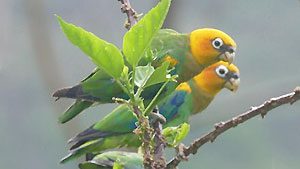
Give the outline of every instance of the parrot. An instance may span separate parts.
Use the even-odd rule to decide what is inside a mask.
[[[234,64],[230,64],[226,62],[220,61],[206,68],[198,75],[191,80],[180,84],[173,93],[168,96],[165,100],[161,102],[158,106],[159,113],[165,117],[166,121],[163,127],[170,127],[179,125],[188,121],[190,116],[201,112],[208,107],[214,98],[224,87],[231,91],[235,91],[238,89],[240,82],[240,76],[239,69]],[[139,147],[141,143],[133,131],[137,128],[136,124],[137,120],[131,109],[127,106],[123,104],[118,107],[98,122],[69,140],[69,143],[74,143],[72,147],[70,148],[71,152],[69,155],[62,159],[62,163],[86,153],[95,153],[110,149],[122,147]]]
[[[90,168],[97,169],[113,169],[116,165],[121,167],[123,169],[142,169],[144,168],[143,163],[143,158],[141,154],[131,152],[117,151],[110,151],[102,153],[96,156],[90,161],[79,164],[79,168],[82,169],[92,169]]]
[[[173,68],[172,74],[178,74],[177,82],[170,82],[160,96],[157,103],[165,98],[181,83],[189,80],[201,72],[204,68],[221,60],[232,64],[236,51],[236,43],[229,35],[217,29],[211,28],[200,28],[186,34],[179,33],[171,29],[161,29],[155,35],[150,46],[150,50],[155,57],[150,63],[156,68],[165,62],[169,62],[171,68]],[[96,68],[92,73],[78,84],[72,87],[62,88],[53,93],[53,97],[60,98],[69,98],[76,99],[74,103],[66,111],[59,119],[62,124],[70,120],[84,110],[93,105],[109,103],[114,103],[113,97],[125,99],[130,99],[128,97],[114,79],[99,68]],[[145,88],[141,95],[144,99],[145,105],[147,105],[156,94],[162,85],[162,83]],[[148,63],[145,56],[140,62],[141,65]]]

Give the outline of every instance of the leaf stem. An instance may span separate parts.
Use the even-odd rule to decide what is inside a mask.
[[[168,80],[164,83],[156,94],[154,98],[152,99],[150,103],[147,107],[143,113],[145,115],[147,115],[153,108],[154,107],[158,97],[166,86],[170,81],[170,79]]]
[[[134,96],[130,91],[130,90],[123,85],[119,79],[116,79],[116,81],[122,89],[122,90],[131,98],[129,99],[133,101],[134,99],[135,101]]]

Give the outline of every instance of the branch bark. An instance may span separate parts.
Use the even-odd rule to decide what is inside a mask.
[[[149,121],[148,119],[143,116],[140,110],[137,106],[133,106],[133,110],[136,115],[138,119],[139,125],[137,129],[135,130],[135,134],[140,135],[142,143],[143,155],[143,162],[145,169],[152,169],[154,165],[154,161],[152,157],[151,139],[153,134],[153,131],[150,126]],[[117,0],[121,2],[121,11],[127,15],[127,21],[125,24],[125,28],[129,30],[132,26],[138,22],[137,12],[132,8],[129,0]]]
[[[137,116],[139,125],[137,129],[133,132],[136,132],[134,133],[140,136],[142,143],[141,148],[142,146],[143,156],[143,162],[145,169],[152,169],[154,165],[154,161],[152,157],[151,139],[153,134],[153,130],[151,128],[149,124],[149,120],[143,116],[141,112],[137,106],[133,106],[133,110],[136,115]]]
[[[144,159],[143,163],[145,168],[148,169],[153,169],[151,168],[158,169],[165,168],[166,166],[166,161],[164,155],[164,150],[166,146],[162,134],[162,120],[156,119],[155,120],[152,126],[154,128],[151,128],[148,119],[143,116],[140,111],[138,107],[133,107],[134,113],[137,115],[139,123],[139,127],[137,131],[136,129],[136,134],[141,134],[142,136],[142,144]],[[121,2],[121,11],[127,15],[127,21],[125,24],[125,28],[129,30],[132,26],[138,22],[138,19],[137,12],[132,8],[129,0],[117,0]],[[154,133],[154,151],[152,151],[151,142],[151,140]],[[155,112],[158,114],[159,116],[159,112]]]
[[[120,1],[122,5],[121,6],[121,10],[124,14],[125,12],[127,16],[127,22],[125,24],[125,28],[129,30],[133,25],[137,23],[138,19],[137,12],[132,8],[129,0],[117,0]]]
[[[156,117],[154,121],[152,126],[154,130],[154,153],[153,157],[154,161],[154,168],[157,169],[162,169],[166,168],[167,163],[166,162],[164,151],[166,147],[165,139],[164,138],[162,134],[163,123],[166,123],[166,119],[159,113],[159,109],[157,108],[156,107],[156,111],[157,112],[153,111],[153,115],[155,114]]]
[[[218,136],[228,130],[256,116],[261,115],[263,119],[267,114],[270,111],[282,105],[287,104],[292,104],[300,99],[300,87],[296,87],[296,88],[293,92],[283,95],[269,99],[259,106],[253,107],[249,110],[244,113],[224,122],[217,123],[215,126],[215,129],[199,138],[193,141],[193,142],[190,146],[183,148],[183,152],[179,153],[168,163],[167,168],[168,169],[172,169],[176,168],[181,161],[183,161],[183,159],[191,154],[196,154],[198,149],[203,145],[209,142],[213,142],[217,137]]]

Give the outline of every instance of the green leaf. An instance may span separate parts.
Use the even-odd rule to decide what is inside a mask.
[[[146,87],[160,83],[164,82],[168,80],[168,76],[167,78],[168,72],[169,62],[164,62],[160,67],[156,68],[154,72],[151,75],[147,81],[144,87]]]
[[[124,35],[123,44],[123,52],[128,62],[135,68],[139,61],[144,55],[144,54],[151,43],[153,38],[156,33],[161,27],[163,23],[168,12],[171,1],[172,0],[161,0],[156,7],[155,7],[151,10],[136,24]]]
[[[169,62],[164,62],[162,65],[154,70],[154,67],[150,65],[136,67],[135,79],[134,82],[136,86],[141,87],[146,87],[163,82],[164,82],[168,80],[167,74],[168,76],[168,72]]]
[[[190,125],[186,123],[184,123],[176,127],[168,127],[163,130],[163,136],[164,136],[166,140],[168,145],[172,147],[176,147],[187,135],[188,134],[190,129]]]
[[[102,169],[104,168],[96,164],[90,162],[87,162],[79,164],[79,168],[82,169]]]
[[[102,169],[106,168],[121,169],[125,169],[123,168],[130,169],[142,169],[143,167],[143,158],[141,154],[127,152],[121,151],[107,151],[109,152],[104,152],[101,154],[96,155],[93,159],[94,160],[89,161],[79,164],[80,169]]]
[[[72,24],[65,21],[59,16],[57,16],[57,18],[61,27],[63,31],[67,37],[71,42],[73,44],[81,49],[85,54],[89,56],[92,61],[99,67],[109,74],[110,75],[115,78],[119,78],[120,77],[123,70],[124,64],[123,56],[122,55],[120,51],[116,46],[101,39],[92,33],[87,31],[80,27],[78,27]]]
[[[113,169],[124,169],[123,165],[117,161],[115,161],[113,165]]]
[[[135,85],[139,87],[143,87],[151,76],[154,71],[154,67],[150,65],[146,65],[148,66],[140,66],[136,67],[135,79],[134,80]]]
[[[174,141],[175,141],[176,144],[179,144],[188,134],[190,130],[190,125],[186,123],[184,123],[180,125],[177,131],[177,134]]]

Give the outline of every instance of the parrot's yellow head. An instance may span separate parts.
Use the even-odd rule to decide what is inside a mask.
[[[236,66],[232,64],[228,64],[227,62],[220,61],[203,70],[200,74],[194,77],[193,79],[195,83],[200,89],[209,94],[214,96],[215,95],[221,90],[224,88],[226,88],[230,90],[235,92],[238,88],[240,83],[240,77],[239,70]]]
[[[209,65],[217,62],[221,60],[229,63],[233,63],[232,62],[235,56],[236,48],[236,44],[234,40],[228,35],[220,30],[208,28],[204,28],[202,29],[198,29],[191,32],[190,37],[190,46],[192,54],[195,60],[200,64]]]

